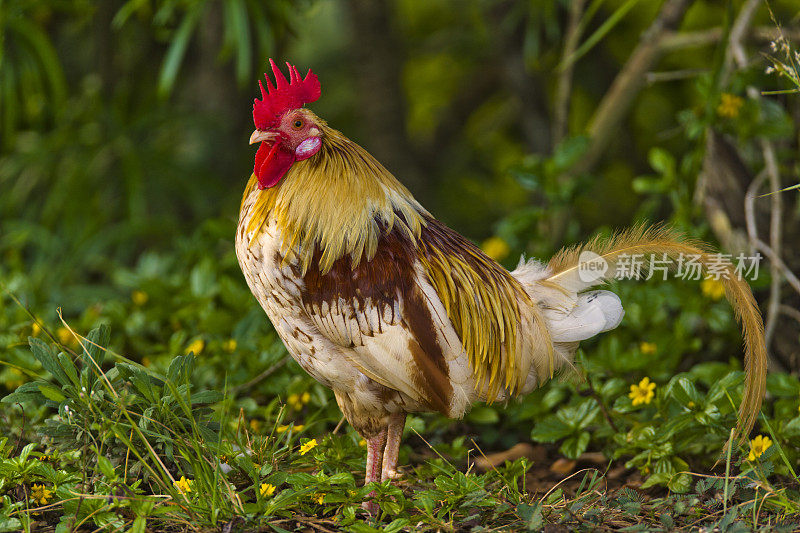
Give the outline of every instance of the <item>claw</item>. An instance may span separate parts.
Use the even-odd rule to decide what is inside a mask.
[[[394,480],[398,479],[403,476],[402,475],[402,474],[395,470],[388,470],[382,473],[382,478],[385,479],[389,479]]]

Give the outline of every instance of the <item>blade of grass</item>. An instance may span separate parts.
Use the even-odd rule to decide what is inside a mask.
[[[637,4],[639,0],[627,0],[614,11],[592,35],[591,35],[568,57],[557,67],[560,70],[567,67],[575,62],[587,53],[612,30],[627,13]]]
[[[777,191],[774,191],[757,196],[756,198],[759,198],[787,191],[796,189],[800,189],[800,183],[795,185],[784,188]],[[780,92],[773,92],[769,94],[787,94],[782,91]],[[800,92],[800,90],[793,90],[789,92]],[[767,94],[766,92],[761,94]]]

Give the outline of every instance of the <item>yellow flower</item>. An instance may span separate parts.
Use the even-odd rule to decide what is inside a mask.
[[[188,480],[183,476],[181,476],[180,480],[173,482],[174,486],[182,493],[184,494],[192,492],[192,488],[193,480]]]
[[[649,404],[654,396],[654,391],[656,387],[655,383],[650,382],[649,378],[647,376],[641,380],[639,384],[630,386],[630,392],[628,396],[632,399],[632,404],[635,406],[641,404]]]
[[[323,493],[314,493],[316,494],[312,494],[312,500],[317,502],[319,504],[323,504],[325,494]]]
[[[654,343],[648,342],[644,342],[640,343],[640,350],[642,353],[647,355],[656,353],[657,347],[658,346]]]
[[[305,455],[307,453],[312,449],[317,446],[317,442],[316,439],[312,439],[300,446],[300,453],[301,455]]]
[[[758,435],[750,442],[750,451],[748,457],[748,461],[754,461],[764,453],[772,444],[772,442],[770,438],[766,436]]]
[[[147,293],[143,291],[139,290],[134,290],[131,295],[131,299],[136,306],[141,306],[147,303],[149,297]]]
[[[287,403],[295,410],[302,410],[303,406],[309,402],[311,398],[310,393],[306,392],[300,394],[290,394],[287,398]]]
[[[250,429],[254,432],[258,432],[261,426],[261,422],[259,420],[255,419],[251,419],[249,423]]]
[[[260,493],[262,497],[272,496],[277,488],[273,485],[268,483],[262,483],[260,487]]]
[[[33,484],[31,487],[31,497],[32,501],[41,505],[47,504],[52,495],[52,491],[39,484]]]
[[[484,253],[491,258],[497,261],[500,261],[509,255],[510,251],[510,247],[501,237],[494,236],[487,239],[482,243],[481,247]]]
[[[36,337],[38,336],[41,331],[41,327],[37,322],[33,322],[31,336]]]
[[[744,102],[741,97],[727,93],[723,93],[721,96],[721,101],[717,108],[717,113],[723,117],[734,118],[739,115],[739,112]]]
[[[366,442],[365,439],[361,439],[358,444],[359,446],[364,447],[366,446]]]
[[[142,366],[147,367],[149,367],[151,364],[151,360],[149,359],[150,358],[146,356],[144,357],[143,357],[141,362]]]
[[[223,343],[223,349],[227,352],[231,353],[235,351],[237,347],[237,341],[234,339],[229,339]]]
[[[57,329],[56,336],[61,345],[70,345],[74,340],[74,338],[70,332],[66,327],[62,326]]]
[[[725,294],[724,284],[720,280],[711,278],[705,278],[701,283],[701,291],[703,295],[713,300],[720,300]]]
[[[186,349],[186,353],[192,352],[196,355],[199,355],[203,350],[205,346],[205,343],[203,339],[198,338],[189,344]]]
[[[10,378],[6,378],[5,383],[6,387],[10,389],[15,389],[24,384],[25,383],[24,376],[18,369],[14,368],[10,368],[8,373],[12,374]]]
[[[286,432],[291,426],[293,432],[299,432],[303,430],[304,426],[305,425],[299,424],[295,424],[294,426],[286,425],[279,425],[276,429],[277,432],[280,433]]]

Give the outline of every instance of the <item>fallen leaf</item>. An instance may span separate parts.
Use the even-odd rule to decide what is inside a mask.
[[[563,476],[571,473],[574,469],[577,463],[577,461],[564,458],[560,458],[550,465],[550,471]]]
[[[526,457],[532,460],[535,460],[536,453],[533,446],[528,443],[518,443],[509,449],[504,451],[498,452],[476,457],[474,461],[475,466],[479,471],[484,472],[496,467],[502,465],[507,461],[513,461],[522,457]]]

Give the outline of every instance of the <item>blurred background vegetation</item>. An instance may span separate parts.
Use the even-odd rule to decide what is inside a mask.
[[[797,3],[789,0],[765,2],[696,0],[460,0],[293,0],[3,0],[0,4],[0,279],[0,390],[10,391],[43,371],[28,351],[26,337],[50,335],[67,348],[77,343],[57,317],[58,307],[71,327],[83,334],[101,322],[111,325],[111,349],[145,365],[165,370],[174,356],[193,351],[199,358],[194,378],[210,388],[234,387],[227,400],[257,424],[276,401],[294,393],[290,419],[332,427],[339,416],[330,394],[286,359],[286,353],[245,285],[232,249],[240,198],[253,164],[251,104],[268,57],[291,61],[303,71],[311,67],[322,82],[323,97],[310,106],[330,124],[367,148],[404,182],[431,212],[511,267],[521,253],[545,258],[562,246],[642,220],[670,222],[691,235],[720,244],[726,252],[765,255],[754,289],[766,315],[773,368],[798,372],[798,288],[793,272],[800,271],[797,191],[747,201],[753,195],[797,184],[800,95],[794,93],[797,59],[786,43],[800,41]],[[695,281],[619,285],[628,313],[621,329],[586,346],[585,369],[609,403],[645,375],[660,383],[704,360],[740,366],[740,336],[726,303]],[[482,406],[456,427],[431,415],[410,422],[433,431],[476,431],[488,447],[506,446],[528,438],[533,421],[568,401],[574,387],[556,383],[506,411]],[[797,413],[796,379],[783,388],[787,411]],[[581,436],[568,455],[579,455],[589,443]],[[2,415],[11,424],[19,415],[4,403]],[[705,372],[708,387],[716,374]]]

